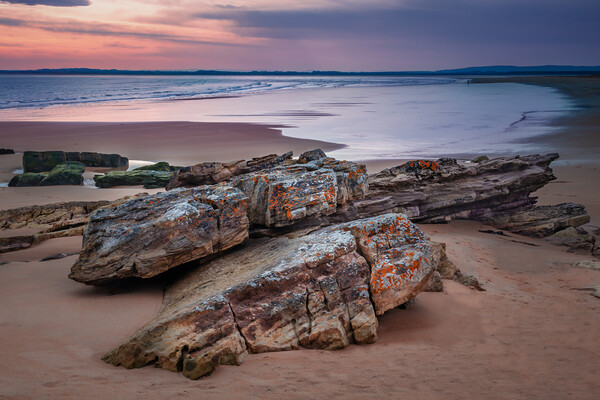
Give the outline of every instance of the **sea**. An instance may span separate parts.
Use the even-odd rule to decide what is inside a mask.
[[[330,153],[337,158],[351,160],[434,158],[443,156],[466,157],[483,154],[492,155],[520,154],[553,151],[543,143],[543,136],[559,129],[552,122],[577,108],[571,99],[552,88],[512,83],[474,84],[469,77],[343,76],[153,76],[87,75],[20,75],[0,75],[0,121],[103,121],[107,122],[148,121],[248,122],[279,126],[285,136],[321,140],[344,144],[344,148]]]

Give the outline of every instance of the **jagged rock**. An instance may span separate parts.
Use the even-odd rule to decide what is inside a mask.
[[[568,246],[570,252],[579,250],[590,253],[594,249],[596,240],[594,236],[589,234],[581,228],[579,229],[573,227],[569,227],[560,231],[544,239],[556,245]]]
[[[136,169],[131,171],[110,171],[103,175],[95,175],[93,178],[97,187],[102,188],[109,188],[117,186],[134,186],[143,185],[143,187],[147,189],[154,188],[161,188],[167,185],[171,176],[171,172],[166,171],[140,170]]]
[[[369,190],[363,199],[352,201],[347,207],[339,208],[334,216],[327,217],[329,221],[334,223],[372,216],[385,212],[404,212],[414,221],[429,223],[446,222],[452,219],[470,219],[479,221],[518,233],[529,234],[537,231],[549,235],[568,226],[575,226],[585,223],[587,219],[581,206],[574,205],[567,207],[556,206],[556,223],[548,226],[542,218],[536,222],[539,226],[532,223],[527,229],[522,229],[510,221],[511,215],[532,210],[537,199],[529,195],[555,178],[549,165],[559,155],[549,154],[498,158],[475,164],[460,165],[453,159],[442,159],[435,161],[419,160],[408,162],[400,166],[384,170],[379,173],[369,176]]]
[[[26,173],[14,176],[9,183],[9,187],[40,186],[63,185],[81,185],[83,182],[83,172],[85,171],[85,167],[82,163],[76,162],[67,162],[55,166],[49,173]]]
[[[225,163],[217,162],[206,162],[187,167],[182,168],[173,173],[166,187],[167,191],[180,187],[192,187],[204,185],[212,185],[224,181],[240,174],[245,163],[244,159],[237,161]]]
[[[241,190],[249,198],[248,211],[248,216],[251,223],[272,227],[281,227],[290,225],[299,220],[331,214],[335,212],[337,204],[337,184],[335,172],[331,169],[318,169],[312,166],[292,166],[290,167],[280,167],[268,170],[238,176],[231,181],[231,185]]]
[[[547,206],[538,206],[522,211],[506,211],[499,213],[493,217],[491,221],[493,225],[500,229],[504,229],[522,235],[541,238],[570,227],[576,227],[588,223],[590,219],[582,205],[571,203],[560,203],[562,204]]]
[[[375,310],[382,312],[412,299],[426,284],[433,272],[423,234],[402,215],[389,214],[380,217],[332,227],[301,237],[251,240],[244,248],[199,266],[187,273],[166,289],[162,307],[157,316],[120,346],[103,356],[103,361],[128,368],[141,367],[152,363],[171,371],[182,371],[185,377],[196,379],[209,374],[220,364],[240,364],[246,354],[303,348],[338,349],[353,343],[372,343],[377,339]]]
[[[158,171],[169,172],[173,172],[183,167],[177,166],[173,166],[171,165],[167,162],[162,161],[157,163],[134,168],[133,171],[145,170]]]
[[[13,154],[15,154],[15,151],[12,149],[4,148],[0,148],[0,155]]]
[[[307,163],[311,161],[314,161],[327,157],[323,150],[319,149],[315,149],[315,150],[308,151],[303,153],[299,156],[298,162],[299,164],[303,164]]]
[[[80,162],[89,167],[96,167],[119,168],[128,166],[128,159],[117,154],[107,154],[88,152],[74,152],[52,151],[25,151],[23,154],[23,164],[24,172],[40,172],[49,171],[59,164],[70,162]]]
[[[69,278],[88,284],[103,284],[116,280],[131,277],[149,278],[181,264],[225,250],[242,242],[248,237],[248,220],[246,214],[246,199],[240,191],[227,186],[204,186],[186,190],[182,189],[133,199],[118,206],[100,209],[91,215],[83,233],[83,248],[77,261],[72,268]]]
[[[85,218],[93,211],[103,206],[110,204],[110,201],[76,201],[74,202],[66,202],[35,206],[29,206],[6,210],[0,210],[0,229],[16,229],[20,228],[47,229],[51,229],[54,224],[57,227],[53,230],[61,229],[58,226],[71,224],[75,220],[80,221],[77,226],[86,222]]]
[[[481,156],[476,157],[470,161],[472,162],[470,163],[480,163],[484,161],[489,161],[489,157],[485,155],[481,155]]]
[[[33,244],[34,240],[34,235],[22,235],[21,236],[5,237],[0,237],[0,253],[8,252],[13,251],[25,249],[29,247]]]
[[[274,168],[258,172],[241,175],[232,179],[230,185],[243,191],[249,199],[249,218],[252,223],[269,227],[282,227],[291,225],[300,220],[316,218],[334,213],[338,205],[343,205],[351,200],[361,198],[368,190],[366,168],[362,165],[330,158],[324,158],[308,163]]]
[[[254,158],[249,161],[241,160],[229,162],[206,162],[182,168],[175,172],[167,185],[166,189],[169,190],[180,187],[193,187],[203,185],[210,185],[222,182],[239,175],[268,169],[283,165],[288,161],[290,161],[293,154],[291,151],[282,155],[273,154],[262,157]]]

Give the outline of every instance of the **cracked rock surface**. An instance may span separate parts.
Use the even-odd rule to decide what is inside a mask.
[[[83,248],[76,263],[72,267],[70,278],[88,284],[104,284],[119,279],[131,277],[148,278],[166,271],[171,268],[230,248],[244,241],[248,236],[248,220],[246,214],[246,199],[240,191],[227,186],[205,186],[192,189],[181,189],[133,199],[115,207],[102,208],[92,214],[83,232]]]
[[[244,247],[189,271],[166,289],[162,307],[157,316],[120,346],[102,357],[106,362],[131,368],[154,364],[170,371],[181,371],[187,378],[196,379],[209,374],[220,364],[240,364],[246,354],[303,348],[324,349],[339,349],[354,343],[371,343],[377,340],[377,314],[410,300],[424,288],[434,271],[430,253],[423,234],[404,215],[387,214],[382,216],[335,226],[301,237],[250,240]]]

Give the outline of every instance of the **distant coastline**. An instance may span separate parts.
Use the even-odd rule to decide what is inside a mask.
[[[448,69],[433,71],[373,71],[355,72],[333,71],[268,71],[264,70],[246,71],[216,70],[131,70],[109,69],[77,68],[70,68],[23,70],[0,70],[0,74],[29,74],[52,75],[157,75],[210,76],[259,76],[263,75],[274,76],[428,76],[451,75],[455,76],[474,75],[585,75],[600,75],[600,66],[576,66],[546,65],[544,66],[497,66],[471,67],[456,69]]]

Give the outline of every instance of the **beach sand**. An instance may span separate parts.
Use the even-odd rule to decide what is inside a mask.
[[[479,398],[488,399],[597,399],[600,388],[597,372],[600,368],[600,300],[577,288],[600,285],[600,272],[572,267],[574,262],[592,259],[589,255],[567,253],[564,249],[539,240],[510,235],[506,237],[478,232],[490,228],[471,221],[454,221],[449,224],[420,226],[432,239],[447,243],[448,256],[466,274],[475,275],[487,291],[478,292],[446,280],[444,293],[421,293],[409,310],[394,309],[380,318],[379,339],[374,345],[351,346],[341,351],[307,350],[249,355],[241,366],[220,366],[212,376],[194,382],[174,373],[152,367],[130,370],[105,364],[99,358],[151,319],[160,307],[163,291],[158,279],[113,293],[105,289],[88,287],[66,278],[77,255],[40,263],[42,257],[63,252],[77,252],[81,246],[81,237],[53,239],[18,252],[0,254],[0,359],[0,399],[123,399],[144,398],[275,399],[374,398],[451,399]],[[284,137],[269,127],[252,125],[231,133],[239,124],[183,124],[195,132],[203,125],[213,141],[189,141],[197,137],[177,122],[160,124],[58,124],[51,126],[55,134],[45,142],[35,141],[37,150],[53,149],[116,152],[136,159],[188,164],[210,159],[228,160],[281,152],[319,147],[329,150],[323,143],[308,143]],[[579,202],[587,206],[594,226],[600,224],[598,157],[590,160],[599,124],[591,125],[586,155],[578,157],[568,136],[558,148],[571,152],[555,169],[558,179],[539,191],[540,203]],[[0,208],[72,200],[111,199],[146,189],[56,188],[0,188]],[[1,145],[21,151],[28,149],[33,137],[43,140],[48,123],[0,123],[0,128],[9,141]],[[0,172],[5,180],[19,164],[19,155],[0,157]],[[152,140],[122,140],[119,129],[153,131]],[[369,164],[369,172],[396,164],[397,159]],[[161,138],[167,127],[175,129],[174,143]],[[90,133],[106,128],[101,139]],[[580,113],[582,119],[592,110]],[[265,141],[256,139],[262,133]]]

